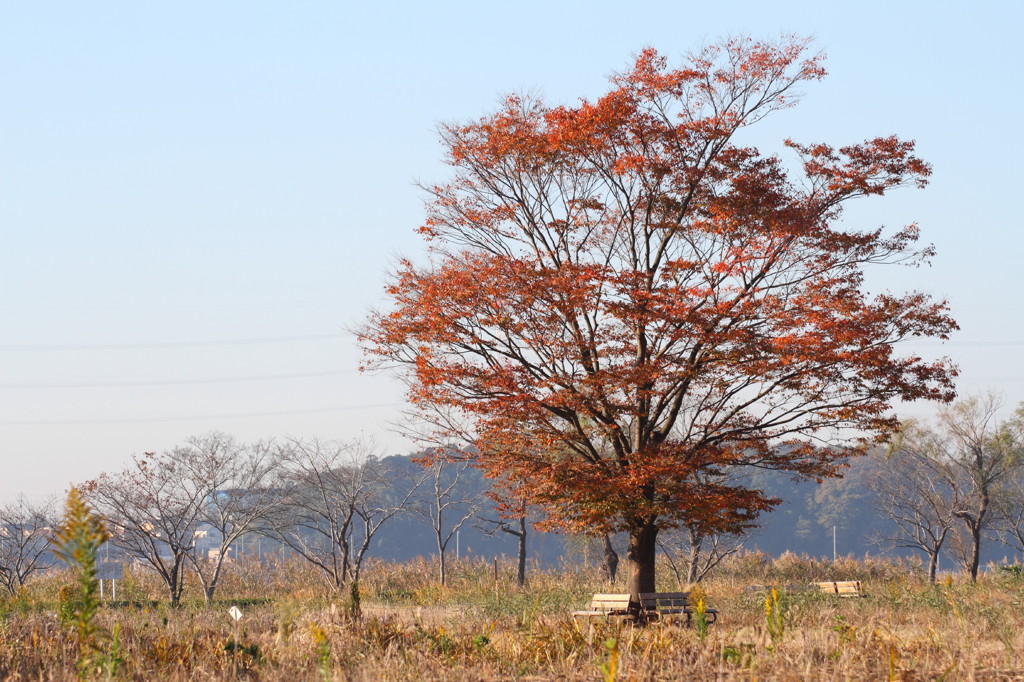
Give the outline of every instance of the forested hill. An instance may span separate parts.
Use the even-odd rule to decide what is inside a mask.
[[[743,547],[776,556],[788,551],[816,558],[832,558],[834,541],[837,555],[859,557],[882,554],[882,546],[873,539],[894,535],[895,531],[868,484],[868,479],[878,467],[873,455],[852,459],[842,478],[827,480],[823,483],[795,482],[788,476],[777,472],[755,471],[749,474],[752,485],[783,501],[774,511],[760,517],[760,527],[747,537]],[[492,502],[483,497],[488,482],[472,468],[464,471],[451,493],[452,504],[442,514],[443,535],[470,511],[470,504],[456,501],[476,499],[480,509],[474,517],[466,520],[447,545],[449,555],[492,557],[504,555],[514,558],[517,550],[517,538],[500,530],[488,536],[482,529],[495,529],[486,519],[497,519]],[[416,511],[395,517],[374,538],[371,556],[393,560],[405,560],[438,553],[436,535],[428,514],[435,492],[434,479],[423,480]],[[601,553],[598,539],[539,532],[529,526],[527,540],[528,557],[552,565],[564,560],[600,560]],[[412,456],[387,457],[388,465],[422,477],[421,466],[412,461]],[[988,542],[984,561],[998,560],[1013,553],[1001,545]],[[625,549],[625,537],[613,539],[613,544],[620,553]],[[455,473],[445,471],[441,484],[450,483]],[[943,564],[950,567],[952,560],[944,556]]]

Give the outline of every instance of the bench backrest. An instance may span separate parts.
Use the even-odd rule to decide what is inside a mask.
[[[631,594],[625,593],[623,594],[594,594],[590,604],[590,609],[596,611],[624,612],[632,610],[636,608],[636,603],[633,599]]]
[[[639,598],[641,607],[646,611],[652,611],[668,609],[684,609],[688,607],[689,597],[689,592],[675,592],[673,593],[640,593]]]
[[[822,582],[812,583],[822,592],[843,595],[858,595],[862,593],[861,585],[861,581],[831,581],[829,582]]]

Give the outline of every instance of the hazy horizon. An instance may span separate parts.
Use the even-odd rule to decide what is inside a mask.
[[[711,6],[666,2],[562,4],[527,1],[513,7],[454,1],[435,6],[186,2],[168,5],[0,2],[0,239],[0,446],[4,464],[0,500],[61,494],[69,485],[121,467],[134,454],[168,449],[195,435],[218,429],[246,441],[269,437],[376,438],[384,454],[416,449],[387,427],[401,416],[402,386],[388,376],[359,374],[360,354],[349,331],[381,300],[385,274],[399,255],[419,258],[423,195],[415,184],[443,181],[448,175],[434,131],[437,122],[481,117],[507,92],[529,90],[566,104],[603,94],[609,74],[624,69],[639,50],[652,45],[672,60],[728,34],[770,39],[791,33],[809,36],[828,54],[826,80],[806,88],[800,104],[749,129],[745,141],[785,157],[784,138],[841,145],[888,133],[917,140],[917,153],[935,168],[930,185],[856,203],[844,220],[860,229],[917,222],[938,253],[927,269],[888,269],[868,278],[871,289],[919,290],[948,299],[962,330],[948,343],[903,347],[926,357],[948,355],[961,365],[960,394],[996,389],[1010,408],[1024,400],[1023,333],[1020,265],[1024,236],[1016,206],[1024,138],[1020,130],[1022,58],[1016,45],[1024,7],[1014,2],[858,4],[855,12],[825,3],[733,3]],[[898,412],[927,418],[935,407],[911,404]]]

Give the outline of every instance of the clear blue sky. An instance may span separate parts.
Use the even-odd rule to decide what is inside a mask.
[[[167,448],[214,428],[247,440],[270,436],[375,437],[387,453],[411,448],[386,428],[399,415],[402,388],[386,377],[357,375],[359,354],[347,333],[380,298],[384,273],[398,255],[416,256],[423,198],[414,184],[446,177],[433,127],[439,121],[481,116],[509,91],[533,90],[561,103],[602,94],[608,74],[626,67],[637,50],[650,45],[672,58],[729,34],[773,38],[784,32],[811,35],[828,55],[829,78],[808,88],[801,106],[758,125],[750,138],[765,151],[780,151],[782,138],[842,144],[892,132],[918,141],[920,155],[935,165],[932,185],[857,205],[847,219],[861,227],[917,221],[939,252],[931,268],[885,273],[874,285],[918,289],[949,298],[963,329],[950,343],[906,350],[955,358],[962,366],[961,392],[998,389],[1011,405],[1024,400],[1021,184],[1024,146],[1019,31],[1024,22],[1024,3],[1014,2],[525,2],[353,3],[341,2],[0,2],[0,458],[0,499],[62,493],[69,484],[121,466],[132,454]],[[926,415],[930,410],[912,405],[904,414]]]

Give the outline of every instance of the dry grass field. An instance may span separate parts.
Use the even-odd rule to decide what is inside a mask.
[[[596,591],[613,591],[595,568],[572,566],[530,572],[528,588],[515,587],[510,573],[495,577],[490,562],[456,561],[447,587],[438,586],[431,562],[367,565],[356,614],[351,595],[333,595],[302,564],[233,565],[217,602],[208,607],[198,600],[199,588],[190,584],[182,607],[168,608],[153,576],[137,570],[118,585],[118,601],[101,607],[96,651],[83,675],[90,679],[175,680],[674,680],[679,679],[778,680],[995,680],[1024,679],[1024,580],[1001,572],[987,573],[976,586],[954,577],[930,587],[914,565],[873,560],[812,561],[791,555],[772,561],[752,553],[733,559],[703,585],[709,604],[720,611],[719,622],[707,629],[575,622],[570,615]],[[30,583],[23,592],[0,602],[0,680],[77,680],[76,646],[60,589],[71,580],[67,573],[54,572]],[[784,593],[766,610],[766,595],[746,590],[751,583],[787,585],[827,579],[862,579],[867,598],[849,599],[814,593]],[[243,612],[236,645],[234,622],[227,613],[233,604]],[[679,589],[665,574],[660,589]]]

